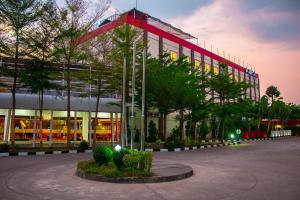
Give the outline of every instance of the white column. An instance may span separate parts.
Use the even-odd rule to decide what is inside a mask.
[[[35,147],[36,139],[36,127],[37,123],[36,125],[37,114],[37,110],[35,110],[34,113],[34,124],[33,137],[33,141],[32,146]]]
[[[51,109],[51,115],[50,113],[51,117],[50,122],[50,127],[49,140],[49,144],[51,147],[52,143],[52,137],[53,123],[53,112]]]
[[[118,127],[119,123],[118,122],[118,113],[115,113],[116,117],[116,132],[117,142],[119,145],[119,137],[118,130],[119,132]]]
[[[89,112],[88,116],[89,114],[88,119],[88,130],[89,144],[91,148],[92,145],[92,139],[91,128],[92,130],[91,121],[91,112]]]
[[[112,146],[114,146],[114,122],[113,113],[110,113],[111,121],[111,132],[112,138],[111,136],[112,140]]]
[[[74,111],[74,142],[78,141],[77,140],[77,113],[78,112]]]
[[[4,142],[7,143],[9,142],[10,135],[10,131],[11,115],[11,109],[8,109],[6,114],[5,116],[5,120],[4,124],[5,122],[4,129]]]

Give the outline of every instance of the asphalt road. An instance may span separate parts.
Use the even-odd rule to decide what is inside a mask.
[[[174,199],[181,200],[221,199],[264,200],[262,199],[270,200],[274,199],[283,200],[300,200],[300,138],[285,138],[272,141],[258,141],[231,147],[225,147],[179,152],[161,152],[155,153],[155,160],[161,160],[180,163],[190,165],[194,170],[194,175],[187,179],[179,181],[164,183],[142,184],[117,184],[97,182],[81,179],[75,175],[75,168],[78,160],[91,159],[91,154],[71,154],[0,158],[0,200],[12,200],[16,199],[25,200],[48,199],[62,200],[63,199],[75,199],[86,200],[90,199],[105,200],[115,199],[146,200],[150,199],[153,200],[159,199],[168,200]]]

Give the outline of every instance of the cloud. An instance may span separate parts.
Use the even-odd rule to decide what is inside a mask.
[[[297,73],[300,62],[300,43],[294,42],[299,39],[296,35],[294,30],[290,30],[289,26],[299,26],[292,22],[284,29],[284,22],[291,20],[295,15],[286,11],[268,8],[267,6],[254,8],[250,12],[245,12],[245,5],[233,0],[215,0],[213,3],[199,8],[189,16],[172,18],[167,21],[177,27],[198,37],[200,43],[206,42],[206,47],[210,48],[210,44],[213,44],[213,51],[216,52],[216,47],[223,56],[222,50],[226,50],[226,58],[229,53],[232,61],[234,57],[240,58],[242,64],[244,59],[244,66],[253,66],[260,75],[261,81],[261,92],[264,93],[266,88],[272,84],[278,86],[281,91],[284,98],[288,101],[300,103],[300,93],[296,92],[300,86],[299,78]]]

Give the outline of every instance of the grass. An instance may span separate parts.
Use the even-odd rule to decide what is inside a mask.
[[[77,167],[83,171],[88,174],[95,174],[104,176],[109,177],[148,177],[152,176],[152,173],[145,172],[141,170],[136,170],[126,168],[118,169],[116,165],[112,162],[99,166],[96,162],[91,160],[92,161],[82,161],[78,162]]]

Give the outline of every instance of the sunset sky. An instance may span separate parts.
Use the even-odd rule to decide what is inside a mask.
[[[212,46],[215,53],[217,48],[222,56],[224,50],[227,58],[230,53],[231,60],[235,55],[236,61],[240,58],[240,62],[253,67],[260,76],[261,82],[261,94],[265,93],[266,88],[270,85],[275,85],[280,90],[285,101],[300,104],[300,0],[197,0],[138,0],[138,9],[160,19],[170,23],[186,32],[190,33],[198,38],[200,47],[205,42],[208,49]],[[116,9],[121,13],[135,7],[135,0],[112,0],[111,12]]]

